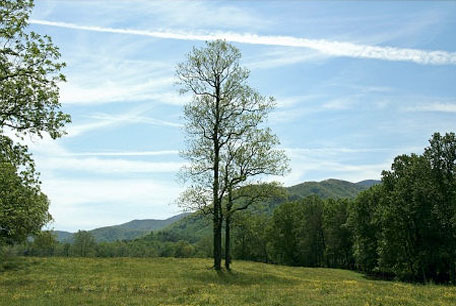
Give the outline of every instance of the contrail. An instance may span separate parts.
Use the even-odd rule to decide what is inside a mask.
[[[92,26],[79,25],[70,23],[46,21],[47,20],[30,20],[30,23],[34,24],[80,30],[144,36],[165,39],[208,41],[218,39],[224,39],[228,41],[246,44],[278,46],[309,48],[330,56],[377,59],[391,61],[403,61],[421,64],[446,65],[456,65],[456,52],[438,51],[430,51],[414,49],[375,46],[345,42],[333,41],[321,39],[310,39],[287,36],[266,36],[246,33],[220,32],[201,34],[189,32],[153,31],[126,29]]]

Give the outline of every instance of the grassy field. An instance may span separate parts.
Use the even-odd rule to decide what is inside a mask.
[[[402,283],[368,280],[360,274],[350,271],[330,269],[289,267],[247,262],[234,262],[234,271],[217,273],[209,268],[212,261],[204,259],[181,259],[167,258],[145,259],[120,258],[112,259],[64,258],[18,258],[22,262],[14,268],[0,273],[0,305],[169,305],[369,305],[456,305],[456,287],[428,285],[415,285]]]

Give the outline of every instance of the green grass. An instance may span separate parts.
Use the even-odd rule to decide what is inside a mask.
[[[209,269],[211,261],[207,259],[181,259],[167,258],[145,259],[120,258],[110,259],[68,258],[20,258],[21,264],[0,273],[0,305],[169,305],[340,305],[456,305],[456,287],[429,285],[420,285],[392,282],[368,280],[360,274],[350,271],[332,269],[288,267],[246,262],[234,262],[233,272],[224,272],[218,273]]]

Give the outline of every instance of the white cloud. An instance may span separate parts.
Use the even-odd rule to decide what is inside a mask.
[[[152,31],[116,28],[92,26],[80,25],[70,23],[41,20],[30,20],[30,23],[79,30],[145,36],[164,39],[190,40],[205,41],[217,39],[225,39],[229,41],[247,44],[309,48],[330,56],[341,56],[359,58],[366,58],[393,61],[406,61],[421,64],[452,65],[456,65],[456,53],[444,51],[430,51],[415,49],[375,46],[345,42],[333,41],[321,39],[310,39],[287,36],[265,36],[247,33],[243,34],[228,32],[205,33],[203,34],[193,32],[177,31]]]
[[[119,174],[142,173],[175,173],[185,164],[181,162],[155,162],[120,159],[97,158],[95,157],[88,158],[56,157],[43,157],[39,156],[36,160],[39,167],[47,172],[54,171],[68,171],[85,172],[99,174]]]
[[[142,5],[129,5],[128,10],[135,10],[138,14],[150,16],[154,16],[157,22],[167,27],[206,27],[216,25],[219,27],[242,28],[240,27],[257,28],[263,28],[271,23],[268,19],[262,18],[251,12],[246,8],[240,8],[223,4],[219,2],[215,2],[211,3],[206,1],[186,1],[188,0],[178,1],[139,1]],[[121,7],[125,10],[124,6]]]
[[[354,104],[358,97],[354,96],[350,96],[348,97],[336,98],[324,103],[322,106],[323,109],[332,110],[345,110],[351,108],[353,104]]]
[[[189,100],[188,96],[178,94],[173,86],[175,81],[172,77],[168,77],[152,79],[139,84],[130,79],[115,79],[101,83],[97,81],[96,76],[90,75],[90,79],[86,73],[86,80],[92,80],[92,84],[86,84],[75,81],[71,81],[60,85],[61,95],[61,102],[65,104],[83,105],[94,104],[101,104],[115,102],[140,102],[148,101],[163,104],[178,105],[182,105]],[[106,78],[111,78],[111,74],[105,70],[104,74]]]
[[[102,152],[72,153],[65,149],[58,141],[52,139],[45,133],[43,139],[27,137],[20,139],[10,132],[6,133],[15,140],[28,146],[31,152],[33,152],[38,171],[46,175],[51,175],[57,171],[68,171],[83,172],[97,174],[109,174],[154,173],[172,173],[176,172],[185,164],[181,161],[160,162],[156,162],[115,158],[99,158],[97,157],[122,156],[126,157],[143,156],[147,156],[151,157],[156,156],[173,155],[177,157],[178,152],[174,150],[135,152]]]
[[[109,102],[141,101],[150,100],[157,100],[172,104],[179,104],[181,103],[177,93],[171,95],[167,92],[163,92],[162,88],[171,86],[175,80],[169,77],[153,79],[139,84],[133,83],[127,79],[120,79],[110,80],[103,82],[96,81],[96,76],[91,75],[92,84],[82,84],[77,81],[65,83],[60,85],[61,93],[61,102],[67,104],[99,104]],[[112,78],[110,73],[105,71],[105,76]]]
[[[179,151],[175,150],[164,150],[162,151],[135,151],[113,152],[93,152],[73,153],[69,153],[65,155],[69,156],[153,156],[174,155],[178,155]]]
[[[153,202],[163,205],[171,203],[175,195],[179,193],[180,188],[172,185],[164,184],[149,180],[100,180],[50,179],[43,183],[43,189],[50,195],[54,202],[69,205],[112,203],[134,203],[141,205],[148,205],[148,203]]]
[[[331,154],[348,153],[360,153],[379,152],[392,151],[398,149],[384,148],[357,148],[335,147],[323,147],[321,148],[286,148],[284,149],[289,156],[296,157],[302,156],[304,154],[313,154],[317,155],[324,154],[328,154],[333,155]]]
[[[115,102],[122,103],[146,102],[156,104],[181,105],[187,101],[189,97],[178,95],[175,85],[174,68],[175,62],[159,61],[153,59],[145,60],[141,51],[149,47],[146,42],[139,40],[132,41],[127,39],[112,39],[108,37],[98,44],[91,41],[81,41],[76,48],[69,45],[63,46],[64,61],[69,64],[65,71],[68,82],[60,84],[60,101],[64,104],[74,106],[81,106],[96,105]],[[126,44],[130,49],[125,49]]]
[[[174,27],[198,28],[216,25],[220,28],[239,28],[243,27],[254,28],[263,28],[271,24],[271,18],[263,18],[257,14],[257,10],[246,7],[239,7],[217,1],[176,0],[170,1],[166,0],[160,1],[141,0],[110,1],[108,6],[105,1],[82,1],[58,1],[58,6],[48,8],[50,1],[37,1],[37,9],[33,11],[33,16],[39,19],[51,18],[53,14],[56,15],[59,9],[72,12],[68,18],[71,20],[82,18],[96,20],[105,24],[116,23],[122,24],[127,22],[139,25],[148,25],[152,23],[166,28]]]
[[[307,181],[319,181],[330,178],[335,178],[355,182],[361,181],[367,179],[380,179],[382,170],[389,169],[394,158],[398,154],[414,152],[421,152],[423,148],[415,147],[391,148],[361,148],[339,147],[320,147],[318,148],[284,148],[286,155],[291,159],[290,164],[291,172],[284,177],[272,177],[269,179],[280,181],[286,186],[290,186]],[[380,159],[370,158],[371,162],[360,162],[362,157],[379,155],[375,153],[381,153],[382,156],[387,156]]]
[[[313,62],[313,63],[327,59],[329,56],[314,50],[308,50],[304,51],[298,48],[282,48],[267,52],[245,60],[246,66],[250,69],[267,69],[280,67],[288,65],[292,65],[300,63],[309,62]]]
[[[74,124],[69,126],[66,137],[75,137],[90,131],[97,130],[104,128],[118,126],[126,124],[146,124],[178,128],[183,126],[179,123],[173,122],[154,118],[142,115],[155,107],[153,104],[143,104],[125,113],[119,114],[107,114],[103,113],[99,114],[94,114],[89,117],[95,121],[79,124]]]
[[[391,162],[387,161],[379,163],[365,164],[350,164],[347,162],[336,162],[328,161],[322,158],[314,158],[301,156],[300,158],[292,158],[290,163],[291,171],[290,173],[283,177],[271,177],[270,180],[278,181],[282,183],[286,186],[291,186],[309,181],[319,181],[331,178],[335,178],[352,182],[358,182],[367,179],[379,179],[382,170],[387,169],[391,164]]]
[[[456,103],[448,103],[434,102],[436,103],[431,103],[416,106],[412,107],[406,109],[410,111],[431,112],[437,112],[452,113],[456,113]]]
[[[59,141],[53,140],[45,134],[43,139],[26,137],[21,142],[27,144],[34,154],[37,170],[41,172],[42,190],[49,198],[51,202],[50,211],[56,221],[50,226],[56,229],[74,231],[81,229],[90,229],[102,226],[127,222],[133,219],[163,219],[180,213],[179,208],[172,204],[182,188],[171,179],[161,179],[155,178],[161,175],[172,175],[179,170],[183,163],[177,162],[155,162],[139,160],[131,160],[119,158],[96,158],[103,156],[158,156],[169,155],[176,156],[177,152],[173,150],[161,151],[131,152],[118,152],[106,153],[92,152],[76,154],[69,152],[61,145]],[[74,179],[69,178],[68,171],[77,172]],[[145,174],[153,174],[154,179],[145,179]],[[109,174],[109,179],[102,178]],[[143,178],[136,178],[139,174]]]
[[[321,95],[316,95],[310,94],[312,95],[293,96],[285,97],[278,97],[276,98],[277,106],[280,108],[287,108],[300,104],[315,100],[322,97]]]
[[[118,224],[136,219],[166,218],[179,213],[179,208],[171,205],[182,189],[175,185],[151,180],[120,180],[68,179],[61,179],[53,178],[44,180],[43,189],[51,200],[50,211],[56,221],[53,227],[57,229],[74,231],[78,229],[89,229],[112,224]]]

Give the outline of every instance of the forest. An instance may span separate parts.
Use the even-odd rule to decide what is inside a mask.
[[[136,220],[117,226],[68,233],[48,230],[53,218],[50,212],[51,199],[45,192],[39,171],[40,161],[28,146],[38,139],[51,143],[77,136],[83,129],[67,133],[72,119],[61,101],[60,88],[66,79],[59,49],[49,37],[28,30],[34,0],[6,1],[0,0],[0,285],[0,296],[33,304],[37,295],[44,306],[50,296],[59,302],[89,304],[101,294],[107,302],[113,292],[119,300],[132,297],[140,306],[144,301],[203,304],[225,303],[216,291],[222,292],[236,303],[262,305],[269,299],[276,305],[287,304],[287,295],[274,300],[274,291],[284,287],[292,293],[295,305],[302,302],[300,292],[305,292],[315,301],[331,301],[333,291],[344,304],[352,303],[345,293],[357,298],[359,304],[381,300],[382,296],[369,296],[374,279],[382,294],[404,290],[427,302],[434,300],[454,301],[456,278],[456,133],[436,128],[423,152],[397,155],[380,174],[381,180],[368,180],[355,183],[333,179],[290,186],[279,183],[293,170],[289,151],[268,124],[278,104],[274,97],[264,95],[250,82],[252,73],[241,60],[241,49],[224,38],[209,39],[191,49],[175,67],[173,81],[187,101],[179,106],[182,124],[151,119],[139,114],[142,121],[171,128],[179,127],[182,135],[179,150],[132,152],[66,152],[63,147],[52,148],[63,158],[100,155],[87,160],[108,163],[99,156],[128,156],[134,158],[179,155],[179,162],[151,163],[121,160],[120,164],[134,166],[136,172],[124,174],[125,167],[100,173],[106,177],[117,173],[121,183],[136,177],[144,178],[153,173],[156,177],[148,186],[161,186],[158,181],[173,172],[183,189],[172,204],[186,213],[164,220],[150,220],[148,227]],[[119,123],[94,116],[102,121],[85,125],[84,129]],[[241,301],[231,292],[232,287],[245,295]],[[152,144],[163,135],[156,133],[147,140]],[[342,109],[338,103],[325,106],[333,111]],[[297,168],[307,175],[318,168]],[[407,304],[400,298],[390,297],[394,303]],[[329,160],[319,167],[338,166]],[[174,284],[176,275],[181,276],[179,289]],[[427,296],[420,296],[420,287],[426,287]],[[70,24],[63,24],[64,28],[82,29]],[[120,121],[136,121],[126,115]],[[180,170],[164,169],[179,164]],[[76,173],[80,163],[69,167]],[[95,28],[96,33],[114,30]],[[142,271],[143,265],[157,271]],[[83,27],[83,31],[93,31],[94,27]],[[40,285],[40,276],[48,278]],[[92,118],[81,111],[76,114]],[[194,281],[198,287],[187,286]],[[165,192],[156,187],[153,192]],[[95,207],[92,216],[98,217]],[[155,294],[163,300],[155,301]],[[313,277],[309,282],[306,272]],[[147,111],[160,108],[155,105]]]
[[[233,259],[254,261],[293,266],[351,269],[382,278],[417,282],[454,283],[455,243],[455,175],[454,170],[456,146],[455,133],[442,134],[434,133],[422,155],[401,155],[396,157],[390,169],[382,172],[382,181],[359,193],[353,198],[324,198],[314,195],[304,197],[292,196],[287,191],[266,203],[260,203],[250,209],[246,213],[237,215],[233,221],[232,246]],[[136,239],[111,242],[97,242],[89,232],[80,231],[74,235],[72,242],[58,242],[53,232],[43,232],[23,244],[15,246],[9,251],[19,255],[38,256],[102,257],[212,257],[211,235],[208,218],[198,213],[194,213],[165,228]]]

